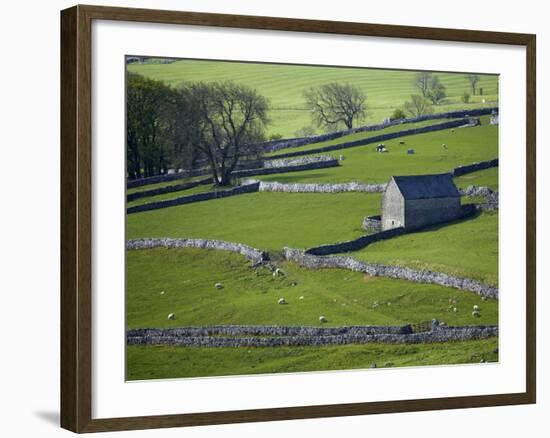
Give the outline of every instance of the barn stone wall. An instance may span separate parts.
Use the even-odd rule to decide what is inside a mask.
[[[387,230],[406,226],[405,225],[405,202],[393,178],[388,185],[382,199],[382,222],[381,224],[382,230]]]
[[[405,228],[409,230],[421,228],[430,225],[447,222],[458,219],[464,215],[460,202],[460,197],[449,197],[443,198],[417,199],[405,200]]]

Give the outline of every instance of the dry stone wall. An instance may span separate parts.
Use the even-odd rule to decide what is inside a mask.
[[[230,189],[200,193],[179,197],[172,199],[157,201],[134,206],[127,208],[127,214],[131,214],[141,212],[154,210],[174,206],[227,197],[248,193],[257,192],[259,188],[259,183],[252,184],[244,185]]]
[[[290,183],[268,182],[260,181],[259,192],[275,192],[298,193],[330,193],[353,192],[382,193],[385,190],[386,184],[379,184],[357,183],[358,182],[332,184],[326,183]]]
[[[383,134],[356,141],[340,143],[335,145],[326,146],[308,150],[289,152],[270,157],[265,157],[265,160],[287,158],[326,152],[373,144],[401,137],[406,136],[454,128],[468,124],[468,119],[459,119],[429,126],[414,128],[402,131]]]
[[[498,167],[499,163],[499,159],[492,159],[494,160],[482,161],[484,162],[474,163],[469,165],[465,165],[454,168],[452,172],[453,176],[455,177],[471,173],[478,171],[487,169],[495,167]]]
[[[361,261],[349,256],[321,256],[309,254],[297,249],[287,248],[283,248],[283,256],[288,260],[310,269],[335,268],[347,269],[352,271],[363,272],[369,275],[394,278],[421,283],[437,284],[443,286],[473,292],[483,297],[489,298],[498,299],[498,288],[484,284],[476,280],[458,277],[443,273],[430,271],[421,271],[398,266],[375,264]]]
[[[256,330],[249,333],[241,327],[230,326],[221,330],[214,330],[214,337],[210,328],[172,329],[135,329],[127,331],[127,345],[173,345],[193,347],[261,347],[333,345],[379,343],[398,344],[412,344],[446,342],[482,339],[498,336],[498,326],[439,327],[426,332],[418,333],[410,333],[410,326],[400,327],[366,327],[323,329],[319,329],[311,327],[296,327],[281,336],[289,327],[283,328],[266,327],[266,330]]]
[[[261,250],[239,243],[229,242],[221,240],[199,239],[186,239],[164,238],[146,238],[142,239],[128,240],[126,246],[126,250],[134,250],[160,248],[167,248],[171,249],[184,248],[189,248],[212,249],[234,252],[242,255],[255,264],[262,263],[268,259],[267,254]]]
[[[403,125],[429,120],[461,118],[493,114],[499,108],[484,108],[480,109],[455,111],[444,113],[432,114],[413,118],[401,119],[392,121],[385,123],[373,125],[369,125],[342,131],[314,136],[278,140],[262,143],[258,145],[267,153],[289,148],[298,147],[319,142],[331,140],[355,133],[362,132],[367,132],[381,130],[392,126]]]

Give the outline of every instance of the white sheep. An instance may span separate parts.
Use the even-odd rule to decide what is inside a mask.
[[[224,285],[223,284],[218,282],[219,283],[215,283],[215,285],[214,285],[216,289],[220,289],[224,288]]]
[[[473,311],[478,311],[480,310],[478,305],[473,305]]]
[[[169,313],[167,317],[168,320],[174,320],[175,318],[175,314],[173,313]]]
[[[304,296],[300,296],[299,299],[299,300],[303,300],[304,298]]]
[[[480,317],[480,312],[476,310],[475,309],[472,313],[472,316],[475,317]]]
[[[319,320],[321,323],[325,323],[327,321],[325,317],[326,316],[321,315],[319,318]]]
[[[160,294],[160,295],[164,295],[165,293],[165,291],[161,291]]]
[[[283,305],[283,304],[287,304],[286,300],[284,298],[280,298],[278,301],[278,304]]]

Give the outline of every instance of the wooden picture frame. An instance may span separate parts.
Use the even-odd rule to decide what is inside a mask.
[[[536,403],[536,308],[535,261],[536,176],[535,171],[536,107],[536,35],[510,33],[297,19],[105,7],[80,5],[61,11],[61,427],[76,432],[91,432],[298,419],[508,405]],[[485,43],[524,46],[526,50],[526,75],[527,79],[526,108],[527,181],[526,290],[526,391],[521,393],[341,404],[169,415],[92,419],[92,290],[91,285],[92,209],[92,159],[91,155],[92,111],[91,71],[92,67],[91,30],[93,20],[106,20],[272,30],[461,42]]]

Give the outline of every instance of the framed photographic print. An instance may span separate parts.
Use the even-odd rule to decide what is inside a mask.
[[[61,301],[61,426],[76,433],[535,403],[535,36],[526,34],[87,6],[76,6],[61,13],[62,280]]]

